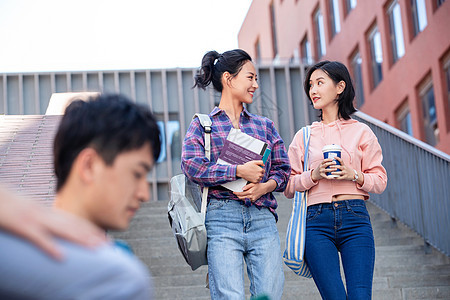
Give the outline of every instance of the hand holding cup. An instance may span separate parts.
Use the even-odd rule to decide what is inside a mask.
[[[325,145],[322,150],[324,158],[325,159],[333,159],[333,160],[337,166],[341,164],[339,160],[335,159],[337,157],[341,158],[341,153],[342,149],[339,145],[333,144],[329,145]],[[333,170],[329,167],[326,167],[331,170],[325,174],[328,176],[326,177],[331,178],[336,178],[340,176],[332,173]]]

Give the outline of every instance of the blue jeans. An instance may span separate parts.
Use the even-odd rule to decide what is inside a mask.
[[[253,205],[249,207],[245,206],[242,201],[230,200],[219,200],[211,199],[208,205],[206,217],[206,225],[208,241],[207,255],[208,259],[209,283],[211,299],[245,299],[244,282],[244,259],[247,266],[247,272],[250,282],[250,292],[252,296],[266,294],[273,300],[281,299],[284,283],[279,236],[274,215],[266,208],[259,209]]]
[[[334,300],[341,299],[371,299],[375,256],[375,250],[373,233],[369,215],[363,200],[356,199],[313,205],[308,207],[307,215],[305,259],[308,264],[316,285],[323,299],[330,299]],[[346,281],[347,293],[344,287],[340,272],[340,265],[338,252],[340,252]]]

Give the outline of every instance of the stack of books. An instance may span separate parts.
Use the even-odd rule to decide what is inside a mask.
[[[268,147],[267,143],[244,133],[239,129],[232,128],[227,137],[227,139],[217,161],[218,164],[227,165],[242,165],[249,161],[257,160],[261,160],[266,163],[271,151]],[[244,187],[248,182],[242,178],[221,185],[234,192],[242,192]]]

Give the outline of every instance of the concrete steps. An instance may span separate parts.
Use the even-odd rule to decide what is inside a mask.
[[[368,202],[368,208],[370,213],[375,236],[376,252],[376,259],[373,286],[373,299],[450,299],[450,258],[432,248],[425,246],[422,238],[403,224],[393,221],[385,212]],[[167,200],[145,203],[132,222],[128,231],[110,233],[116,238],[126,240],[133,249],[135,253],[149,268],[152,274],[154,282],[156,299],[210,299],[209,290],[205,288],[205,278],[207,271],[207,267],[203,266],[194,271],[186,264],[178,249],[167,220]],[[283,299],[321,299],[313,280],[298,277],[285,266],[285,283]],[[284,249],[286,229],[290,214],[292,202],[281,195],[276,195],[280,206],[277,210],[279,217],[278,227],[281,240],[281,248]],[[250,296],[248,290],[249,283],[246,277],[247,300]]]

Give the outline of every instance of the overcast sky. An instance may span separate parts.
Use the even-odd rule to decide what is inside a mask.
[[[22,72],[133,69],[188,67],[198,67],[205,52],[213,49],[221,52],[238,47],[237,36],[252,0],[0,0],[0,72]]]

